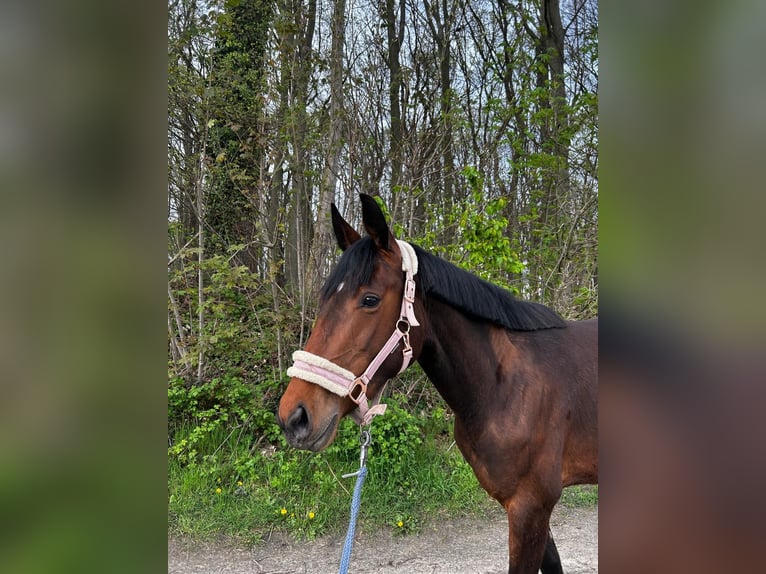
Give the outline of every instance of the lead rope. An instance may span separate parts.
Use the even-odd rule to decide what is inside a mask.
[[[359,470],[353,473],[342,475],[343,479],[353,476],[357,477],[352,499],[351,508],[350,520],[343,548],[339,570],[339,574],[347,574],[354,540],[357,516],[360,508],[362,486],[367,475],[367,469],[366,465],[367,451],[371,441],[370,433],[366,430],[362,430],[360,437],[361,448],[360,457],[360,466]]]

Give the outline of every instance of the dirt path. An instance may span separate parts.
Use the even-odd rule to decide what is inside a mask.
[[[484,519],[457,520],[424,527],[418,535],[395,536],[389,531],[358,536],[354,544],[350,572],[354,574],[505,574],[507,570],[507,522],[504,512],[499,508]],[[337,572],[344,536],[323,537],[311,542],[296,542],[286,537],[274,535],[269,541],[250,549],[234,548],[218,545],[191,546],[183,540],[169,539],[168,560],[168,574],[333,574]],[[578,509],[557,507],[552,516],[551,525],[566,574],[598,573],[598,508]]]

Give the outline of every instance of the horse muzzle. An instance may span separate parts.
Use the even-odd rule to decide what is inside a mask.
[[[339,418],[337,413],[315,426],[315,420],[308,409],[302,404],[298,404],[284,419],[280,410],[277,414],[277,422],[282,429],[289,444],[295,448],[317,452],[329,445],[335,435]]]

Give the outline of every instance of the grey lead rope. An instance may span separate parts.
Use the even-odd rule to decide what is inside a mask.
[[[343,478],[354,476],[357,477],[352,499],[350,520],[343,548],[339,570],[339,574],[347,574],[354,540],[357,516],[360,508],[362,486],[363,486],[367,473],[366,461],[367,453],[367,449],[371,440],[370,434],[367,430],[363,430],[360,436],[361,447],[360,460],[360,467],[357,472],[343,475]]]

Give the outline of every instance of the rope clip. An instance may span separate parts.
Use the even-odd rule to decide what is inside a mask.
[[[362,469],[366,466],[368,448],[371,443],[371,436],[368,430],[362,430],[360,436],[360,468],[355,472],[342,475],[342,478],[348,478],[354,476],[358,476]]]
[[[367,454],[368,448],[371,443],[371,436],[368,430],[362,430],[360,436],[360,468],[366,466]]]

